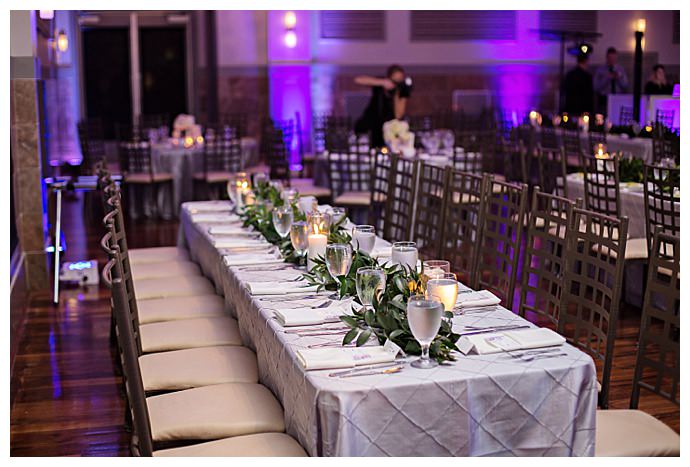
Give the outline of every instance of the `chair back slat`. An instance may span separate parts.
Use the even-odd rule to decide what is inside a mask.
[[[213,172],[220,172],[235,173],[243,170],[241,145],[235,129],[228,124],[221,124],[206,127],[203,149],[204,161],[204,175],[206,179]]]
[[[652,238],[655,228],[660,229],[662,232],[680,237],[680,203],[674,194],[680,192],[680,169],[660,167],[645,164],[644,173],[644,191],[646,230],[648,252],[652,247]]]
[[[399,156],[395,154],[392,159],[389,189],[386,198],[386,216],[384,226],[384,238],[392,242],[399,241],[406,241],[410,239],[416,190],[418,165],[416,161]]]
[[[539,185],[542,191],[547,193],[551,193],[559,197],[568,198],[567,175],[567,166],[564,148],[553,148],[537,146],[537,157],[539,173]]]
[[[679,314],[680,302],[680,237],[664,233],[657,228],[653,237],[653,251],[650,257],[648,276],[641,320],[640,334],[631,401],[631,408],[637,409],[639,401],[640,389],[649,390],[679,405],[680,367],[680,318]]]
[[[606,408],[608,404],[609,384],[621,293],[628,224],[627,217],[617,218],[604,215],[590,210],[574,208],[572,221],[566,246],[564,282],[560,307],[558,330],[573,345],[590,354],[593,358],[603,361],[601,381],[602,389],[599,396],[599,403],[602,408]]]
[[[580,159],[584,174],[584,198],[585,208],[608,216],[621,217],[619,160],[616,156],[609,159],[598,159],[594,156],[586,155],[582,154]]]
[[[489,178],[481,175],[453,170],[449,176],[449,182],[445,193],[444,212],[443,216],[444,226],[442,233],[440,257],[450,261],[452,271],[456,273],[460,281],[467,285],[471,285],[475,275],[481,232],[478,228],[481,224],[482,202],[488,196],[487,189]]]
[[[487,182],[488,188],[482,208],[480,229],[481,233],[475,279],[472,288],[489,290],[500,298],[502,304],[512,310],[515,285],[517,276],[522,232],[527,201],[527,186],[498,181],[491,178]]]
[[[372,171],[371,180],[370,203],[368,217],[368,223],[376,228],[377,233],[385,238],[384,234],[385,220],[387,215],[386,208],[386,202],[388,194],[391,176],[391,168],[392,160],[390,154],[377,153],[375,157]]]
[[[121,170],[124,175],[144,174],[150,176],[153,181],[154,170],[151,151],[151,147],[149,141],[120,141],[119,145],[120,165]]]
[[[445,199],[445,193],[450,172],[450,167],[439,167],[431,164],[421,163],[419,169],[417,195],[413,226],[413,239],[417,244],[420,257],[426,259],[435,259],[440,255],[441,237],[444,225],[443,221],[443,206]]]
[[[346,192],[369,192],[370,188],[372,169],[375,157],[368,153],[329,153],[329,177],[331,192],[334,197]]]

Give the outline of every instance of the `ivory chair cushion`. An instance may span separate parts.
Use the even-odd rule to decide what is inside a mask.
[[[343,193],[335,198],[334,203],[336,205],[365,206],[367,206],[370,204],[370,200],[371,196],[369,191],[349,191]]]
[[[146,248],[128,249],[129,260],[132,265],[140,263],[152,263],[176,260],[189,260],[189,255],[186,249],[172,246],[174,247],[160,247]]]
[[[329,198],[331,195],[331,190],[327,187],[323,187],[314,185],[313,179],[305,178],[294,178],[290,180],[291,187],[296,189],[301,196],[313,196],[317,198]]]
[[[237,321],[229,317],[207,317],[192,319],[171,321],[147,324],[139,326],[142,349],[143,353],[159,352],[192,348],[225,345],[243,345]]]
[[[596,410],[596,437],[595,456],[602,457],[642,456],[647,457],[680,456],[680,436],[672,429],[654,417],[640,410]]]
[[[170,173],[154,173],[152,177],[149,173],[135,173],[131,174],[126,174],[124,177],[124,183],[147,184],[165,182],[173,180],[173,175]]]
[[[155,278],[138,280],[135,283],[135,294],[138,301],[161,298],[198,295],[213,294],[215,290],[211,282],[203,276],[178,276],[174,277]]]
[[[303,448],[289,435],[282,433],[264,433],[234,437],[177,448],[155,451],[153,457],[303,457],[308,456]]]
[[[242,346],[214,346],[148,354],[138,358],[145,391],[160,391],[179,390],[225,383],[258,383],[258,370],[256,356],[250,349]]]
[[[180,391],[146,398],[150,417],[153,442],[179,440],[214,440],[229,437],[259,433],[276,432],[280,433],[285,431],[283,408],[268,389],[263,385],[251,383],[227,383]]]
[[[199,266],[193,262],[185,260],[175,260],[157,263],[137,263],[131,265],[132,276],[135,281],[145,279],[178,276],[197,276],[201,275]]]
[[[207,317],[226,316],[225,305],[223,297],[213,294],[179,297],[175,297],[137,301],[137,305],[140,324]]]
[[[232,172],[216,171],[211,171],[206,174],[202,172],[198,172],[194,174],[194,179],[199,180],[204,180],[209,183],[226,183],[236,174]]]
[[[628,239],[626,243],[625,258],[626,260],[647,259],[648,255],[647,242],[646,238],[634,238],[632,239]],[[617,254],[615,251],[611,251],[607,246],[602,246],[602,253],[605,255],[610,255],[612,259],[617,259]]]

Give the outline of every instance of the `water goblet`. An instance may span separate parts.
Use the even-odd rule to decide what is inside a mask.
[[[369,254],[373,251],[376,239],[376,235],[374,226],[368,225],[358,225],[353,228],[352,239],[352,247]]]
[[[326,246],[325,258],[326,266],[329,273],[336,283],[339,291],[341,285],[339,277],[347,275],[350,269],[352,262],[352,247],[348,244],[331,244]],[[328,298],[335,299],[339,298],[339,293],[337,291]]]
[[[446,260],[427,260],[422,262],[423,268],[423,273],[430,279],[437,275],[450,272],[450,262]]]
[[[292,207],[288,205],[289,206],[285,206],[274,208],[272,212],[272,218],[274,227],[276,231],[281,238],[286,238],[290,231],[294,216]]]
[[[413,270],[416,269],[418,258],[418,253],[415,242],[405,241],[407,242],[395,242],[392,247],[391,262],[400,266],[409,268]]]
[[[429,347],[438,333],[441,323],[444,307],[441,302],[433,298],[428,298],[423,295],[416,295],[409,298],[407,305],[407,316],[410,329],[413,335],[420,345],[422,353],[420,358],[411,363],[412,367],[423,369],[430,369],[439,366],[437,362],[429,359]]]
[[[356,284],[357,294],[360,301],[365,308],[371,308],[375,297],[378,301],[379,300],[385,288],[386,278],[385,272],[383,269],[376,267],[362,267],[357,270],[356,279]]]
[[[308,237],[309,233],[308,224],[302,220],[297,222],[293,222],[290,228],[290,237],[292,245],[296,253],[301,257],[305,255],[308,249]]]

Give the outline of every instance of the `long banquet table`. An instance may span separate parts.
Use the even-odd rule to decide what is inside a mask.
[[[315,344],[340,342],[342,335],[302,337],[286,333],[273,316],[274,301],[251,295],[244,285],[247,280],[280,280],[285,271],[267,264],[264,271],[247,271],[226,265],[222,257],[229,252],[215,247],[209,229],[212,224],[193,221],[197,203],[189,202],[182,205],[179,242],[187,246],[193,258],[224,296],[229,313],[238,319],[244,344],[256,351],[261,382],[277,396],[285,410],[286,431],[297,439],[311,456],[590,456],[594,454],[596,405],[597,401],[596,369],[591,358],[568,344],[563,345],[564,356],[527,362],[513,359],[504,354],[457,356],[457,361],[442,365],[432,370],[420,370],[407,366],[398,374],[363,376],[348,379],[328,377],[330,370],[305,371],[296,358],[296,350]],[[496,306],[494,310],[454,318],[454,326],[528,323],[506,309]],[[295,295],[283,303],[305,306],[322,303],[327,293],[317,299],[296,299]]]

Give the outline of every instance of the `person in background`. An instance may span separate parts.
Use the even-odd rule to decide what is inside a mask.
[[[386,78],[367,76],[356,76],[355,84],[372,87],[372,93],[371,98],[361,117],[355,123],[355,132],[359,134],[370,132],[370,143],[372,147],[381,147],[385,145],[382,128],[384,123],[393,119],[402,119],[405,114],[407,100],[410,96],[410,87],[405,85],[406,78],[404,70],[400,65],[392,65],[387,68]]]
[[[666,79],[664,65],[658,64],[653,67],[653,71],[644,89],[644,94],[649,95],[671,95],[673,92],[673,88],[672,84],[668,83]]]
[[[589,54],[581,54],[577,55],[577,66],[565,75],[561,88],[561,94],[563,97],[563,106],[562,111],[574,115],[580,115],[586,112],[592,114],[594,101],[593,80],[592,76],[588,70]]]
[[[597,95],[597,109],[599,113],[607,114],[607,107],[608,95],[613,94],[622,94],[628,92],[629,82],[624,69],[617,62],[617,50],[613,47],[609,47],[606,53],[606,63],[596,69],[594,76],[594,89]]]

